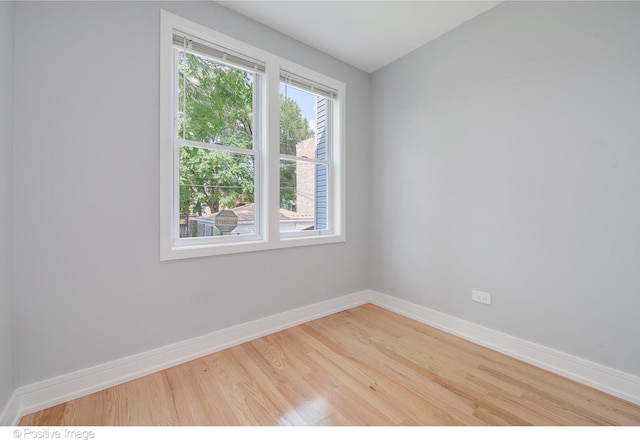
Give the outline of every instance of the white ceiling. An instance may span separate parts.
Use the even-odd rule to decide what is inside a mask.
[[[446,1],[424,0],[403,1],[399,0],[318,0],[276,1],[272,0],[252,1],[253,0],[218,1],[224,6],[356,67],[370,73],[392,62],[463,23],[502,2],[481,0],[467,1],[450,0]]]

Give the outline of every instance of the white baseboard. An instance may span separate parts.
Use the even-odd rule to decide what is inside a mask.
[[[9,399],[3,410],[0,413],[0,426],[11,425],[16,425],[19,420],[21,416],[20,412],[19,397],[19,391],[15,390]]]
[[[640,404],[640,377],[636,376],[527,341],[394,297],[370,290],[355,293],[277,314],[149,351],[21,387],[16,390],[0,415],[0,425],[16,425],[22,416],[43,409],[126,382],[287,328],[363,304],[372,303],[397,313],[529,363],[634,403]]]
[[[636,376],[556,350],[494,330],[392,296],[369,290],[370,302],[389,310],[457,336],[544,369],[636,404],[640,404],[640,377]]]
[[[263,336],[369,302],[369,291],[363,291],[302,307],[235,326],[110,362],[20,387],[16,391],[1,414],[0,425],[16,425],[22,416],[138,378]]]

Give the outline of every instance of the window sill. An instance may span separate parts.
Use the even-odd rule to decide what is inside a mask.
[[[308,246],[346,242],[346,238],[344,234],[340,235],[334,234],[306,236],[286,236],[284,233],[280,240],[275,242],[261,241],[263,240],[219,243],[185,244],[177,243],[161,248],[160,260],[165,261],[204,257],[253,252]]]

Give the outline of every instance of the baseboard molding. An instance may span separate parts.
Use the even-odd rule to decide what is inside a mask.
[[[277,314],[149,351],[21,387],[14,392],[0,415],[0,425],[16,425],[22,416],[138,378],[266,335],[357,306],[370,303],[484,346],[634,403],[640,404],[640,377],[617,370],[466,321],[395,297],[371,290],[366,290]]]
[[[0,426],[12,425],[16,425],[19,420],[21,416],[20,411],[18,390],[15,390],[9,399],[4,408],[0,413]]]
[[[369,291],[363,291],[302,307],[242,324],[117,360],[24,386],[17,389],[1,414],[0,425],[17,425],[22,416],[132,380],[263,336],[369,302]]]
[[[640,404],[640,377],[636,376],[587,360],[494,330],[398,298],[374,291],[369,291],[370,302],[379,306],[417,321],[421,322],[462,338],[552,372],[636,404]]]

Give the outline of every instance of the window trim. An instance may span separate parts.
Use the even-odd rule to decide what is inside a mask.
[[[346,241],[345,220],[345,141],[346,87],[344,83],[317,72],[168,12],[161,10],[160,49],[159,151],[160,231],[160,261],[259,251],[342,242]],[[256,160],[260,165],[256,172],[256,197],[261,208],[256,219],[258,234],[247,237],[228,236],[211,239],[180,239],[176,237],[175,190],[177,159],[174,144],[173,47],[174,30],[191,35],[202,40],[264,62],[265,66],[260,88],[259,111],[264,117],[258,127],[260,144],[254,146]],[[332,229],[325,231],[309,231],[302,233],[280,232],[279,201],[280,144],[279,139],[279,88],[281,72],[290,73],[336,91],[339,97],[333,99],[331,168],[332,172],[329,188],[329,223]]]

